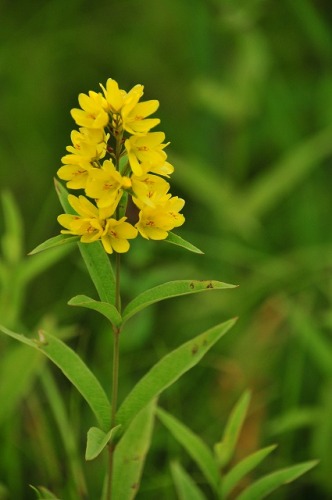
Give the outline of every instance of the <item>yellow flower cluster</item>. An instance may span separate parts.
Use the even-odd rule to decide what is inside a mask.
[[[143,85],[136,85],[128,92],[118,88],[118,82],[109,78],[105,87],[101,85],[102,92],[97,93],[93,91],[79,95],[79,104],[81,109],[71,109],[71,115],[80,129],[71,132],[72,145],[66,148],[68,153],[62,159],[63,166],[58,170],[59,178],[66,181],[69,189],[84,190],[85,194],[77,197],[70,194],[68,200],[77,215],[63,214],[58,217],[58,221],[65,228],[60,233],[79,235],[81,242],[87,243],[101,240],[106,253],[129,251],[129,240],[136,237],[138,233],[146,239],[162,240],[168,237],[168,232],[184,223],[184,216],[180,213],[185,201],[169,194],[170,184],[166,180],[174,170],[173,166],[167,162],[167,156],[164,150],[168,143],[164,143],[165,137],[164,132],[149,132],[161,121],[156,118],[148,118],[158,109],[159,101],[153,100],[140,102],[143,92]],[[129,196],[131,197],[138,210],[137,222],[129,223],[125,215]]]

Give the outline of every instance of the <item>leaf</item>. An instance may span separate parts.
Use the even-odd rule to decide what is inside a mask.
[[[247,411],[250,401],[250,391],[245,391],[233,409],[227,421],[225,430],[221,441],[215,445],[215,451],[219,466],[222,468],[228,464],[232,457],[235,450],[238,439]]]
[[[116,308],[112,304],[104,302],[97,301],[87,296],[83,295],[78,295],[69,300],[68,304],[74,306],[79,306],[94,310],[98,312],[104,316],[113,324],[117,327],[121,326],[122,320],[121,316]]]
[[[92,243],[78,243],[79,249],[90,276],[95,286],[101,301],[115,304],[115,279],[113,269],[109,258],[99,241]],[[72,214],[75,213],[68,201],[68,192],[64,186],[55,179],[55,186],[60,202],[66,213]]]
[[[119,425],[110,430],[110,431],[106,433],[100,429],[96,427],[91,427],[87,434],[87,445],[86,449],[85,458],[87,461],[95,459],[103,450],[115,437],[118,433],[121,426]]]
[[[82,496],[87,496],[87,488],[84,474],[81,462],[81,450],[78,449],[80,443],[78,442],[72,419],[69,418],[66,406],[66,401],[61,392],[58,388],[55,380],[55,376],[48,367],[44,367],[42,375],[40,378],[40,383],[44,391],[46,400],[50,408],[60,436],[62,441],[64,453],[62,453],[62,462],[66,461],[66,469],[69,476],[70,476],[73,487],[76,491],[80,491]],[[35,351],[25,346],[23,347],[31,352]],[[45,356],[40,353],[35,353],[40,355],[45,360]]]
[[[43,353],[55,364],[60,368],[65,375],[77,389],[88,404],[95,415],[101,428],[106,430],[110,428],[110,422],[111,408],[107,397],[99,382],[79,356],[70,348],[60,340],[49,333],[43,332],[39,332],[40,339],[30,339],[20,334],[14,333],[0,324],[0,330],[7,335]]]
[[[167,237],[164,241],[163,239],[162,241],[176,245],[186,249],[194,253],[203,254],[205,253],[200,250],[200,249],[193,245],[189,242],[174,233],[170,232],[169,232]]]
[[[123,322],[127,321],[132,316],[146,307],[156,302],[178,296],[191,294],[200,292],[221,289],[232,288],[236,285],[227,284],[222,282],[210,280],[178,280],[165,283],[152,288],[141,293],[126,306],[123,312]]]
[[[56,496],[46,488],[42,486],[35,487],[31,485],[30,484],[30,488],[33,489],[37,496],[36,498],[40,500],[46,500],[51,499],[60,500],[59,497]]]
[[[22,257],[23,251],[23,231],[21,214],[19,213],[18,206],[11,192],[7,191],[3,191],[1,194],[3,209],[3,215],[5,226],[5,230],[2,234],[1,240],[4,259],[11,263],[18,263]]]
[[[130,500],[134,498],[138,490],[141,476],[146,456],[150,445],[153,428],[156,402],[153,400],[138,413],[133,420],[115,449],[114,456],[113,484],[112,493],[112,498],[122,500]]]
[[[109,258],[107,254],[104,250],[99,240],[95,242],[90,244],[84,243],[79,243],[78,245],[82,256],[90,276],[98,293],[100,300],[115,305],[115,279],[112,266]]]
[[[240,494],[237,498],[237,500],[260,500],[264,498],[279,487],[285,484],[287,484],[293,481],[317,465],[318,461],[317,460],[313,460],[276,471],[261,478],[253,483]]]
[[[275,449],[277,445],[271,445],[255,452],[251,454],[243,459],[238,463],[223,477],[221,490],[222,492],[222,497],[225,498],[231,493],[235,486],[238,485],[242,478],[254,469],[258,465]]]
[[[205,497],[201,491],[191,478],[178,462],[171,462],[171,471],[177,494],[179,500],[205,500]]]
[[[10,417],[11,413],[15,411],[23,398],[27,395],[32,385],[35,378],[42,368],[44,363],[45,358],[39,353],[30,349],[24,345],[14,344],[12,348],[7,350],[1,361],[0,378],[1,382],[0,387],[0,399],[1,403],[0,410],[0,423],[5,419]],[[17,367],[24,367],[24,377],[22,371],[17,369]]]
[[[218,493],[220,476],[217,464],[211,451],[204,442],[185,425],[163,409],[159,408],[157,410],[157,416],[175,438],[186,450],[201,470],[208,482],[215,491]]]
[[[234,324],[237,318],[227,321],[212,328],[185,343],[164,357],[152,367],[148,373],[137,383],[122,404],[118,411],[117,418],[117,422],[126,427],[138,412],[155,397],[161,393],[168,387],[181,377],[184,373],[197,364],[206,353]]]
[[[28,255],[33,255],[42,251],[52,248],[65,245],[68,244],[78,242],[79,238],[79,236],[59,234],[60,235],[58,235],[47,240],[39,245],[31,251]]]

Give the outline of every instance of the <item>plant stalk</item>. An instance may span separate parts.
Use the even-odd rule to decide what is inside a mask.
[[[112,382],[111,428],[115,427],[118,395],[119,371],[119,352],[120,328],[113,326],[113,337],[114,341],[113,348],[113,359]],[[120,254],[116,253],[115,256],[116,260],[115,265],[115,305],[119,312],[121,312],[120,276]],[[113,467],[113,463],[115,444],[110,442],[108,449],[109,453],[109,462],[108,483],[107,500],[112,500],[112,489]]]

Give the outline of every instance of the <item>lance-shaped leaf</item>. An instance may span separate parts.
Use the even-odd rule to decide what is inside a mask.
[[[147,404],[177,380],[186,372],[198,363],[206,353],[234,324],[237,318],[227,321],[212,328],[185,343],[164,357],[152,367],[148,373],[137,383],[122,404],[117,415],[117,422],[126,427],[138,412]]]
[[[42,500],[46,500],[51,499],[56,500],[60,500],[58,496],[55,495],[45,487],[41,486],[35,487],[31,485],[30,484],[30,488],[35,492],[37,496],[36,498]]]
[[[111,323],[117,327],[121,325],[122,320],[121,316],[116,307],[109,303],[97,301],[87,296],[83,295],[78,295],[69,300],[68,304],[74,306],[78,306],[83,307],[94,310],[98,312],[107,318]]]
[[[165,283],[152,288],[141,293],[127,305],[123,312],[123,322],[127,321],[130,317],[150,305],[159,301],[171,298],[178,296],[191,294],[206,291],[230,288],[234,288],[234,285],[212,280],[178,280]]]
[[[174,233],[170,232],[169,231],[167,238],[163,241],[179,246],[188,250],[194,253],[203,254],[205,253],[192,244]]]
[[[0,410],[0,424],[14,412],[21,401],[27,396],[35,379],[42,369],[46,358],[41,354],[34,351],[23,345],[14,343],[12,349],[6,350],[6,355],[2,358],[0,366],[0,399],[1,403]],[[22,371],[17,369],[17,367],[24,367],[24,377]]]
[[[191,431],[188,427],[164,410],[157,408],[157,416],[175,438],[186,450],[201,470],[208,482],[217,493],[219,489],[219,481],[220,479],[218,467],[212,452],[200,437]]]
[[[99,241],[92,243],[78,243],[79,249],[90,276],[95,286],[101,300],[101,301],[115,304],[115,279],[113,269],[109,258]],[[68,192],[64,186],[55,179],[55,186],[60,202],[66,213],[73,214],[75,212],[68,201]]]
[[[306,462],[282,469],[267,475],[253,483],[240,494],[237,498],[237,500],[260,500],[264,498],[282,485],[290,483],[317,465],[318,461],[314,460],[312,461]]]
[[[106,430],[110,428],[110,419],[111,409],[109,401],[104,391],[99,382],[80,357],[70,348],[60,340],[49,333],[43,332],[39,332],[39,339],[30,339],[20,334],[14,332],[0,325],[0,330],[9,336],[43,353],[55,364],[61,369],[64,374],[77,389],[86,401],[95,415],[101,428]]]
[[[112,498],[122,500],[132,500],[136,496],[139,486],[141,476],[146,456],[150,445],[153,428],[156,402],[152,401],[135,416],[116,448],[114,454],[114,461]]]
[[[86,461],[95,459],[103,450],[108,444],[112,442],[118,433],[121,426],[119,425],[110,430],[110,431],[106,433],[100,429],[96,427],[91,427],[87,434],[87,444],[85,456]]]
[[[201,491],[188,474],[182,467],[178,462],[171,462],[171,470],[172,476],[177,494],[179,500],[205,500],[205,497]]]
[[[218,463],[221,468],[225,467],[231,459],[235,450],[239,435],[246,416],[250,400],[250,392],[246,390],[233,409],[227,421],[226,427],[221,441],[215,445],[215,451]]]
[[[47,250],[51,248],[62,246],[64,245],[78,242],[80,236],[59,234],[60,235],[58,235],[47,240],[39,245],[30,252],[29,251],[29,255],[33,255],[42,251]]]
[[[221,489],[222,493],[222,498],[226,498],[239,483],[242,479],[245,476],[261,463],[264,459],[267,456],[275,449],[277,445],[271,445],[271,446],[264,448],[253,453],[243,459],[238,463],[226,474],[222,480],[222,485]]]

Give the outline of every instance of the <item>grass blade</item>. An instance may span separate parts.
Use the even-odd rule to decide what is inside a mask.
[[[157,410],[157,416],[167,428],[178,442],[182,445],[201,470],[208,482],[215,491],[218,492],[219,486],[219,480],[220,478],[217,464],[211,451],[203,441],[185,425],[163,409],[159,408]]]
[[[312,468],[317,465],[318,461],[314,460],[282,469],[267,475],[253,483],[240,494],[237,498],[237,500],[260,500],[264,498],[279,487],[285,484],[292,482]]]
[[[223,436],[221,441],[215,445],[215,451],[219,465],[222,468],[228,464],[233,455],[243,423],[245,419],[250,401],[250,392],[246,390],[237,403],[229,416]]]
[[[244,477],[263,461],[265,457],[269,455],[276,447],[278,445],[271,445],[271,446],[264,448],[253,453],[246,457],[238,463],[226,474],[222,480],[222,487],[221,489],[223,498],[226,498],[239,483],[242,479]]]
[[[201,491],[194,482],[188,474],[182,467],[178,462],[171,462],[171,471],[177,494],[179,500],[205,500],[205,497]]]

